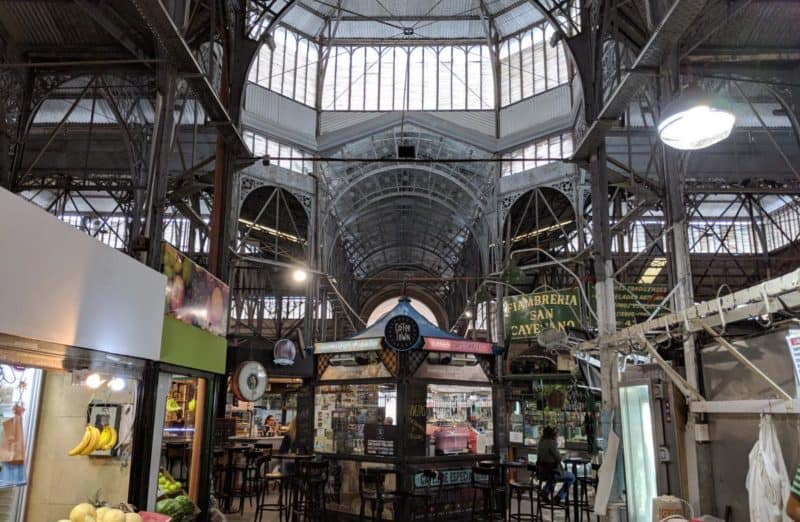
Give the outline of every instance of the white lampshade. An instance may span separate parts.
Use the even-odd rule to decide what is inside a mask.
[[[673,148],[681,150],[696,150],[708,147],[725,139],[730,135],[735,123],[735,116],[725,108],[721,99],[710,95],[697,86],[690,86],[668,105],[662,114],[662,118],[658,128],[659,137],[663,143]]]

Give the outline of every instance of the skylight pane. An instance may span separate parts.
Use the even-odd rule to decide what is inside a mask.
[[[478,110],[482,109],[481,94],[481,75],[482,71],[481,52],[481,47],[477,46],[473,46],[469,48],[467,56],[467,93],[466,108],[469,110]]]
[[[365,100],[364,109],[370,111],[374,111],[378,109],[379,75],[379,66],[380,56],[378,50],[374,48],[368,48],[366,52],[365,85]]]
[[[439,58],[439,82],[438,105],[438,110],[450,110],[452,106],[452,74],[453,64],[451,47],[445,47],[440,49]]]
[[[483,109],[493,109],[495,106],[494,68],[488,46],[481,46],[482,66],[481,93]]]
[[[466,93],[467,89],[466,80],[466,52],[464,48],[454,47],[452,50],[452,104],[451,108],[454,110],[462,110],[466,108]]]
[[[405,93],[406,85],[406,72],[408,55],[406,49],[400,48],[395,48],[394,71],[394,110],[403,110],[407,106],[407,102]]]
[[[535,27],[532,32],[534,49],[533,50],[534,76],[534,94],[537,94],[546,90],[545,63],[545,48],[544,31],[539,27]]]
[[[521,63],[522,85],[522,97],[525,98],[532,96],[534,87],[533,66],[533,46],[532,33],[528,31],[523,34],[521,42]]]
[[[521,69],[521,63],[520,40],[517,38],[513,38],[509,40],[509,95],[510,103],[514,103],[522,98]]]
[[[436,110],[438,99],[437,89],[438,75],[438,55],[435,48],[431,47],[424,48],[423,93],[423,110]]]
[[[338,48],[336,58],[336,77],[335,81],[336,87],[334,103],[334,109],[339,110],[349,110],[350,104],[350,53],[348,48]]]
[[[411,53],[409,63],[409,76],[408,83],[409,87],[408,110],[422,110],[423,80],[423,49],[420,47],[415,47]]]
[[[360,111],[364,110],[365,69],[366,53],[366,48],[362,47],[355,49],[352,55],[351,63],[350,102],[350,110]]]

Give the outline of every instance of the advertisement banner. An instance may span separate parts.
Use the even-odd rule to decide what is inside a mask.
[[[215,335],[225,337],[227,333],[229,298],[229,287],[206,270],[195,263],[171,245],[162,242],[162,271],[168,278],[167,285],[165,314],[185,323],[198,327]]]
[[[656,310],[668,293],[668,289],[666,285],[634,283],[618,283],[615,287],[614,296],[617,328],[624,328],[647,320]],[[588,289],[588,298],[593,309],[596,305],[595,288],[592,284]],[[667,311],[662,309],[661,314]]]
[[[337,353],[345,353],[369,351],[379,351],[382,347],[382,338],[366,338],[364,339],[354,339],[338,341],[314,343],[314,354]]]
[[[508,296],[503,299],[504,324],[506,335],[510,335],[512,340],[534,338],[544,329],[555,329],[564,331],[567,327],[580,328],[580,304],[579,293],[577,289],[566,290],[539,292],[531,294]]]
[[[425,336],[423,348],[428,351],[434,351],[460,353],[485,354],[490,355],[492,352],[493,344],[486,342],[474,341],[466,339],[462,340],[426,337]]]

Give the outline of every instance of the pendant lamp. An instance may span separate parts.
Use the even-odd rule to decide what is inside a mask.
[[[663,143],[673,148],[681,150],[696,150],[705,148],[724,140],[730,135],[735,123],[735,117],[721,97],[712,95],[695,84],[685,89],[678,97],[668,104],[662,114],[662,119],[658,126],[659,137]]]

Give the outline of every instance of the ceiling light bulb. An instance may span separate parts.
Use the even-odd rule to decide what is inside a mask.
[[[706,148],[727,138],[731,133],[735,123],[735,116],[729,111],[722,107],[723,103],[721,99],[707,94],[697,86],[690,86],[666,107],[662,115],[662,119],[658,126],[658,133],[662,142],[673,148],[681,150],[696,150]]]
[[[472,318],[472,314],[473,315],[471,310],[466,310],[464,313],[465,317],[468,318]]]
[[[306,281],[308,275],[306,271],[302,269],[296,269],[293,274],[293,277],[294,281],[298,282],[302,282]]]
[[[105,381],[98,373],[92,373],[87,376],[85,382],[86,386],[92,389],[96,389],[100,387]]]
[[[126,387],[126,383],[124,379],[117,377],[111,379],[108,383],[108,387],[113,391],[117,392],[122,391]]]

